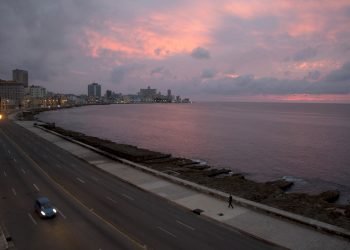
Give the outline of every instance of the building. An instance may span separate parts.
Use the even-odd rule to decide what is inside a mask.
[[[112,99],[113,92],[110,90],[106,90],[105,97],[108,99]]]
[[[101,85],[100,85],[97,83],[93,83],[88,85],[88,97],[100,98],[101,96]]]
[[[24,87],[28,87],[28,71],[24,70],[16,69],[12,71],[13,78],[13,82],[14,81],[18,83],[23,84]]]
[[[0,80],[0,97],[2,101],[7,100],[5,101],[9,103],[13,103],[16,105],[21,105],[22,102],[24,97],[24,88],[23,84],[15,82],[16,81],[10,81]]]
[[[28,95],[32,98],[42,98],[46,97],[46,89],[40,86],[35,86],[33,85],[28,87]]]
[[[149,85],[147,89],[140,89],[139,95],[141,100],[141,102],[154,102],[154,99],[157,98],[158,94],[157,96],[157,89],[151,89]]]
[[[173,101],[173,97],[171,93],[171,91],[169,88],[167,91],[167,98],[168,102],[172,102]]]

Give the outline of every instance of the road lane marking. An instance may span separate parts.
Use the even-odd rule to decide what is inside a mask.
[[[161,227],[159,227],[157,228],[164,232],[168,234],[169,235],[170,235],[175,238],[177,238],[176,235],[175,235],[172,233],[166,230]]]
[[[132,201],[135,199],[125,194],[123,194],[121,195],[128,199]]]
[[[26,174],[26,172],[22,167],[21,170],[23,173],[24,174]]]
[[[18,162],[17,161],[14,157],[13,160],[14,162]]]
[[[194,228],[180,221],[176,220],[177,223],[191,230],[196,230]]]
[[[3,173],[6,178],[7,176],[7,174],[5,170]]]
[[[114,203],[117,203],[115,200],[107,196],[106,198]]]
[[[16,196],[17,193],[16,192],[14,188],[12,188],[12,191],[15,196]]]
[[[34,225],[37,225],[37,223],[35,219],[34,219],[30,213],[28,213],[29,218],[30,218]]]
[[[115,224],[110,222],[98,214],[92,211],[91,211],[87,205],[86,205],[81,201],[73,194],[62,185],[60,184],[51,177],[44,169],[40,167],[40,165],[27,154],[15,141],[9,138],[9,136],[4,133],[0,127],[0,134],[1,134],[18,150],[21,155],[25,157],[32,166],[36,168],[40,171],[55,185],[63,192],[81,206],[87,210],[90,210],[91,213],[97,218],[109,226],[117,232],[136,246],[137,248],[142,249],[147,249],[147,246],[142,244],[139,240],[130,235],[125,232]]]
[[[66,217],[59,209],[58,212],[65,220],[66,218]]]
[[[78,177],[76,178],[79,182],[84,183],[86,182]]]
[[[40,191],[37,185],[35,184],[33,184],[34,188],[39,192]]]

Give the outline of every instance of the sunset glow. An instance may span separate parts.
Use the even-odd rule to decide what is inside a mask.
[[[31,19],[36,22],[26,27],[27,19],[19,13],[15,20],[12,14],[5,19],[6,13],[14,13],[14,8],[11,3],[5,4],[2,24],[15,30],[31,29],[26,32],[4,32],[0,34],[4,42],[0,49],[4,65],[11,65],[0,71],[0,78],[4,79],[8,78],[7,74],[12,68],[21,67],[31,69],[33,81],[45,86],[57,87],[56,92],[62,85],[75,93],[92,81],[103,83],[104,88],[124,92],[133,91],[149,85],[158,89],[172,89],[196,99],[206,95],[215,96],[218,101],[229,95],[234,99],[278,94],[286,98],[276,98],[290,101],[307,100],[334,99],[332,95],[345,96],[341,100],[348,101],[350,74],[350,34],[348,26],[350,22],[350,2],[346,0],[333,1],[269,0],[240,0],[236,1],[222,0],[217,1],[201,0],[188,1],[176,0],[171,2],[154,0],[136,3],[137,2],[105,0],[94,4],[89,3],[53,6],[49,3],[42,4]],[[75,13],[61,11],[61,7]],[[18,50],[9,50],[14,44]],[[29,58],[19,62],[16,58]],[[59,18],[53,13],[63,13]]]

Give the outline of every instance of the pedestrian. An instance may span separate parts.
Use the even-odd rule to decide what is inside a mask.
[[[228,200],[229,203],[228,207],[230,208],[231,206],[232,210],[234,208],[232,203],[233,201],[233,200],[231,193]]]

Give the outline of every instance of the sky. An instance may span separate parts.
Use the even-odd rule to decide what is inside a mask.
[[[50,91],[62,93],[87,94],[87,84],[94,82],[101,83],[103,93],[108,89],[118,93],[135,94],[142,88],[150,86],[165,94],[168,88],[174,94],[197,101],[305,101],[350,102],[350,0],[215,0],[97,0],[0,0],[0,79],[11,79],[11,71],[16,68],[29,70],[30,84],[45,86]]]

